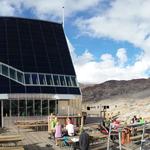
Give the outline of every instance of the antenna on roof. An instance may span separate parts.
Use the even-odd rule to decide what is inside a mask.
[[[62,23],[64,29],[64,5],[62,8],[63,13],[62,11]]]

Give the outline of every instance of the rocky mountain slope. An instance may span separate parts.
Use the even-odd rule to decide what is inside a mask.
[[[112,80],[105,82],[101,84],[97,84],[92,86],[83,86],[83,88],[81,87],[82,94],[83,98],[83,102],[90,101],[99,101],[105,99],[117,97],[129,97],[142,98],[150,96],[150,79],[133,79],[135,80],[123,81],[125,80],[120,81]]]
[[[86,110],[87,106],[88,106],[92,107],[90,111],[86,111],[90,114],[96,114],[98,115],[100,111],[105,105],[109,106],[109,108],[107,111],[111,114],[115,114],[120,113],[120,117],[126,119],[131,117],[134,115],[142,116],[147,119],[150,120],[150,79],[133,79],[135,80],[123,81],[119,81],[113,80],[105,82],[104,83],[91,86],[84,86],[81,89],[83,97],[83,109]]]

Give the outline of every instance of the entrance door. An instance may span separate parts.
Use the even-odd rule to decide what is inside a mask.
[[[2,113],[1,108],[1,102],[3,101],[0,101],[0,127],[2,127],[2,116],[1,111]]]

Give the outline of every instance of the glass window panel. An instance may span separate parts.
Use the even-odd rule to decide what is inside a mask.
[[[35,84],[39,84],[38,79],[38,78],[37,74],[32,74],[32,83]]]
[[[43,100],[42,103],[42,115],[48,115],[48,100]]]
[[[54,85],[60,85],[58,75],[54,75],[53,77],[54,81]]]
[[[24,83],[23,74],[24,73],[18,72],[17,73],[17,77],[18,81]]]
[[[26,101],[24,100],[20,100],[19,103],[19,110],[20,116],[26,116]]]
[[[66,78],[67,86],[71,86],[71,81],[69,76],[66,76]]]
[[[45,76],[41,74],[39,76],[40,84],[42,85],[46,85],[46,83]]]
[[[55,103],[56,105],[55,100],[51,100],[50,102],[49,100],[49,114],[53,113],[54,115],[55,113],[55,105],[56,107]]]
[[[2,66],[2,74],[8,76],[8,67],[3,65]]]
[[[72,84],[73,86],[77,86],[76,78],[75,77],[71,77]]]
[[[10,100],[4,100],[3,103],[3,114],[5,117],[10,115]]]
[[[16,71],[14,69],[10,68],[9,67],[10,77],[11,78],[12,78],[16,80]]]
[[[60,78],[60,82],[62,86],[66,86],[66,84],[64,76],[59,76]]]
[[[50,75],[46,75],[46,80],[48,85],[53,85],[53,83],[52,76]]]
[[[27,84],[31,84],[31,79],[30,74],[25,74],[25,83]]]
[[[41,101],[39,100],[35,100],[35,114],[36,116],[40,116],[41,114]]]
[[[27,116],[33,116],[33,100],[27,100]]]
[[[11,100],[11,115],[14,116],[18,116],[18,100]]]

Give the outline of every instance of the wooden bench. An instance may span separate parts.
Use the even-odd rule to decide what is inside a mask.
[[[36,123],[34,124],[20,124],[16,125],[18,129],[22,128],[23,129],[36,129],[37,132],[39,127],[42,128],[44,127],[45,128],[49,127],[48,126],[48,124],[43,123],[45,124],[38,123],[40,124]]]
[[[141,140],[142,136],[143,135],[136,135],[138,136],[134,136],[130,137],[131,141]],[[149,134],[145,134],[144,137],[145,138],[149,137]]]
[[[0,150],[24,150],[24,148],[20,146],[18,147],[0,147]]]
[[[7,143],[15,143],[16,146],[18,142],[21,141],[22,141],[22,137],[19,135],[1,135],[0,138],[0,144]]]

